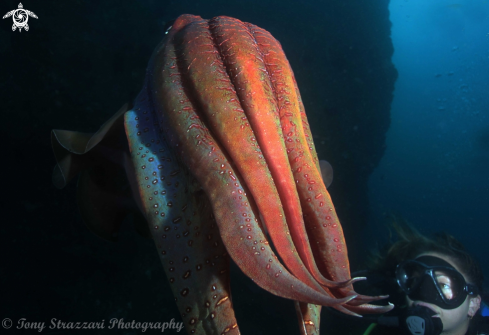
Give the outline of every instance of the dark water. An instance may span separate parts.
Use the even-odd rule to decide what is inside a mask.
[[[452,3],[445,1],[393,1],[390,5],[393,44],[395,49],[393,60],[399,73],[391,112],[392,122],[387,137],[387,148],[380,165],[370,177],[369,188],[374,222],[381,222],[380,216],[387,211],[398,211],[425,234],[443,230],[452,234],[462,241],[472,253],[478,256],[487,276],[489,272],[489,262],[487,258],[487,246],[489,235],[489,176],[487,170],[489,159],[489,84],[486,77],[489,72],[489,4],[483,1]]]
[[[29,31],[11,32],[12,18],[2,20],[0,26],[0,98],[3,118],[0,127],[2,149],[2,216],[0,227],[0,318],[49,323],[52,318],[68,321],[107,321],[113,318],[142,321],[181,321],[152,241],[137,236],[129,223],[123,226],[117,243],[104,242],[87,231],[77,211],[75,181],[60,192],[52,186],[50,178],[55,162],[51,152],[49,133],[54,128],[93,132],[125,103],[132,100],[141,88],[145,67],[153,49],[161,39],[166,25],[181,14],[188,13],[208,18],[223,14],[253,23],[269,31],[280,41],[293,68],[302,94],[320,157],[328,159],[336,170],[331,193],[343,223],[355,269],[361,269],[368,249],[385,240],[384,214],[396,210],[425,233],[446,229],[460,239],[480,258],[487,275],[489,264],[485,259],[488,236],[489,156],[488,84],[489,4],[484,0],[463,4],[414,1],[393,1],[389,18],[388,1],[305,1],[255,1],[35,1],[23,2],[24,8],[35,13],[39,19],[29,18]],[[232,276],[233,299],[242,334],[299,334],[292,302],[265,293],[233,267]],[[324,311],[322,334],[357,334],[365,330],[365,325]],[[44,334],[95,334],[99,331],[54,330],[44,329]],[[17,1],[1,1],[1,15],[18,7]],[[391,63],[392,44],[395,50],[393,60],[399,74],[390,111],[392,90],[396,75]],[[110,334],[138,334],[139,330],[105,330]],[[38,333],[34,330],[10,330],[4,333]],[[392,23],[392,43],[389,38],[390,19]]]

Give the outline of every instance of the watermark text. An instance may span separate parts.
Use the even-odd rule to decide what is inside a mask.
[[[183,329],[183,322],[177,322],[173,319],[165,322],[141,322],[133,320],[127,321],[122,318],[113,318],[107,321],[103,320],[92,322],[65,321],[53,318],[48,322],[40,321],[31,321],[25,318],[20,318],[16,323],[8,318],[2,319],[2,327],[5,329],[15,328],[16,329],[29,329],[41,332],[46,329],[55,330],[72,330],[85,329],[89,330],[106,329],[124,329],[139,330],[144,333],[149,329],[159,329],[162,333],[167,330],[179,332]]]

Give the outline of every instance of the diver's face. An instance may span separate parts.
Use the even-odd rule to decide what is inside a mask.
[[[481,297],[479,296],[473,297],[467,296],[462,305],[454,309],[444,309],[434,304],[416,300],[414,301],[406,296],[408,307],[419,305],[432,309],[436,314],[432,317],[439,317],[443,324],[443,334],[457,335],[466,333],[469,323],[471,317],[475,315],[480,306]],[[451,295],[450,286],[450,279],[441,273],[439,273],[436,277],[439,283],[443,284],[442,287],[444,287],[443,292],[447,298]],[[432,256],[440,258],[447,262],[463,275],[465,280],[467,280],[466,276],[453,263],[451,259],[444,255],[436,253],[425,253],[417,256],[417,257],[426,256]]]

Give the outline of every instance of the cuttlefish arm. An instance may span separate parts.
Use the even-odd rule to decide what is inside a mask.
[[[321,310],[323,306],[295,301],[294,304],[298,321],[300,333],[302,335],[319,335]],[[381,296],[375,297],[358,295],[361,297],[365,297],[365,302],[357,301],[358,297],[353,300],[360,304],[357,306],[349,306],[346,308],[343,306],[334,306],[332,307],[346,314],[354,316],[361,317],[361,315],[356,313],[369,314],[385,313],[391,310],[394,306],[390,303],[386,306],[373,305],[365,303],[374,300],[386,299],[389,296]],[[333,180],[333,169],[330,163],[325,160],[318,160],[316,156],[313,160],[317,161],[323,182],[327,188],[330,186]],[[307,124],[303,131],[306,133],[306,137],[312,139],[312,135],[310,138],[310,131]],[[310,146],[313,146],[312,140],[311,142]],[[363,303],[363,307],[359,305]]]
[[[183,146],[177,146],[188,153],[181,157],[176,156],[162,132],[154,125],[158,123],[146,85],[139,96],[133,109],[125,114],[125,127],[137,182],[135,192],[140,197],[143,212],[148,222],[154,240],[188,332],[193,333],[217,334],[232,332],[238,333],[229,290],[229,258],[220,236],[232,242],[227,252],[238,253],[237,259],[245,262],[244,268],[254,273],[250,274],[254,281],[277,294],[302,299],[309,299],[308,294],[315,300],[331,303],[328,295],[324,298],[291,275],[281,265],[269,247],[260,227],[252,228],[257,222],[251,199],[247,198],[243,186],[236,189],[235,197],[212,191],[211,206],[206,195],[186,168],[189,164],[182,165],[182,157],[198,159],[198,169],[190,169],[196,176],[215,174],[218,183],[240,182],[238,174],[229,174],[232,170],[223,153],[209,148],[203,151],[200,158]],[[237,211],[242,221],[237,225],[227,224],[237,219],[223,221],[230,227],[222,228],[211,213],[224,213],[232,216]],[[213,143],[208,134],[196,138]],[[248,240],[250,253],[243,249],[242,242]],[[216,164],[216,170],[208,170],[207,163]],[[334,304],[348,302],[349,298],[332,302]],[[274,272],[262,279],[266,269]],[[222,173],[221,164],[226,164],[226,174]],[[298,293],[293,292],[294,284],[298,289]],[[232,200],[243,197],[236,203]],[[196,136],[190,132],[192,140]],[[211,187],[214,191],[220,187]],[[254,239],[249,238],[253,233]]]
[[[282,52],[276,52],[282,48],[279,43],[266,31],[257,27],[255,35],[258,44],[263,45],[262,52],[266,63],[270,64],[268,71],[272,79],[273,90],[277,93],[278,105],[281,125],[290,165],[302,206],[305,224],[316,263],[323,276],[334,282],[346,282],[351,279],[345,240],[341,226],[330,196],[322,179],[320,164],[315,150],[306,116],[298,88],[290,65]],[[351,301],[344,305],[334,307],[345,312],[353,305],[363,304],[347,314],[356,315],[357,311],[371,312],[375,310],[382,311],[393,309],[392,305],[381,307],[368,306],[364,303],[387,298],[384,296],[377,296],[373,297],[363,296],[359,298],[352,285],[331,286],[324,289],[332,295],[336,297],[356,296]],[[320,278],[315,278],[320,282]]]
[[[294,304],[299,324],[300,335],[320,335],[320,317],[322,306],[295,301]]]
[[[185,34],[190,32],[194,25],[204,25],[206,21],[192,15],[182,15],[171,28],[166,39],[156,50],[148,68],[148,97],[155,109],[156,121],[165,137],[175,150],[178,158],[192,173],[210,199],[222,239],[230,255],[240,268],[261,287],[274,294],[299,301],[308,301],[324,305],[332,305],[345,303],[355,297],[335,299],[326,294],[315,284],[313,288],[292,275],[276,258],[261,228],[253,199],[247,195],[247,189],[252,186],[246,184],[218,140],[212,134],[207,125],[213,123],[212,119],[203,118],[200,110],[204,108],[200,104],[191,83],[192,78],[188,76],[188,71],[192,69],[199,57],[209,59],[209,66],[202,69],[209,72],[219,60],[215,58],[216,52],[204,50],[202,54],[191,57],[181,51],[193,40],[184,39]],[[227,96],[219,96],[219,92],[233,92],[229,87],[220,88],[221,82],[215,82],[213,86],[201,88],[195,91],[201,95],[216,95],[222,102],[221,106],[222,110],[216,109],[215,114],[227,112],[232,120],[244,116],[242,111],[226,108],[226,101],[232,102]],[[246,144],[253,139],[236,139]],[[272,206],[280,206],[276,202]],[[240,133],[234,134],[239,137]]]

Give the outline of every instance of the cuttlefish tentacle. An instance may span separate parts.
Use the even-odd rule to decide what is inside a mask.
[[[183,46],[174,43],[178,40],[176,35],[190,23],[202,19],[194,16],[184,15],[177,20],[168,34],[167,39],[156,51],[150,64],[149,73],[148,91],[158,117],[159,125],[168,141],[174,147],[178,157],[190,170],[210,199],[221,236],[229,254],[246,275],[253,279],[258,285],[272,293],[287,298],[324,305],[344,304],[355,296],[335,299],[308,286],[291,274],[277,259],[270,247],[259,225],[257,216],[252,209],[248,197],[245,193],[240,174],[235,169],[201,117],[196,111],[197,107],[193,103],[195,98],[190,96],[184,86],[187,74],[176,64],[186,55],[178,54],[176,49]]]
[[[222,334],[226,328],[229,334],[240,334],[232,306],[229,281],[229,257],[223,244],[208,199],[185,169],[181,167],[165,139],[155,128],[156,118],[144,88],[134,108],[125,114],[125,126],[136,177],[135,193],[141,200],[141,209],[146,217],[163,266],[188,333],[207,334]]]

